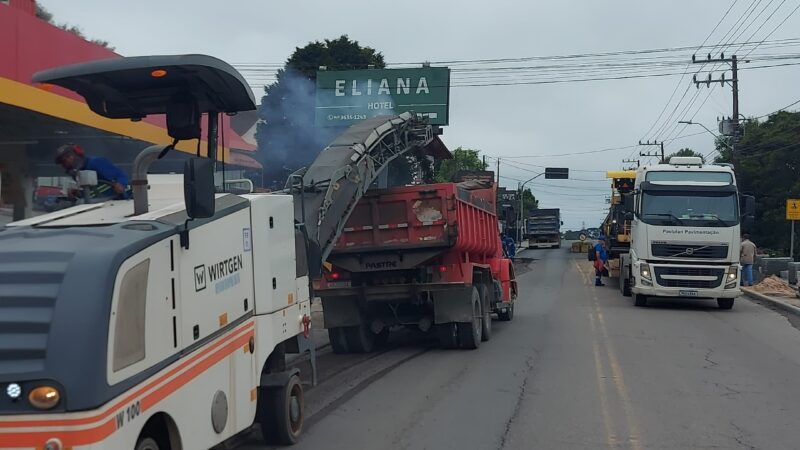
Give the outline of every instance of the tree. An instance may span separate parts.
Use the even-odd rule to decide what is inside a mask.
[[[528,212],[532,209],[538,208],[538,201],[532,193],[531,188],[526,188],[523,192],[523,211]]]
[[[385,68],[384,55],[369,47],[365,47],[344,35],[336,39],[312,42],[301,48],[296,48],[287,60],[283,68],[278,70],[275,83],[267,86],[258,113],[261,120],[257,128],[258,156],[264,166],[264,173],[269,185],[282,185],[288,174],[311,163],[342,129],[338,128],[315,128],[315,116],[316,72],[321,65],[331,70],[364,69],[370,66]]]
[[[683,148],[675,152],[666,156],[666,160],[669,161],[671,157],[675,156],[680,157],[700,157],[704,164],[705,162],[705,157],[704,155],[689,148]]]
[[[107,41],[103,40],[87,38],[79,27],[64,23],[62,24],[58,24],[54,21],[52,13],[35,1],[35,11],[36,17],[73,34],[83,39],[106,48],[113,51],[114,49]]]
[[[435,180],[438,182],[449,182],[453,181],[455,174],[460,170],[475,170],[479,171],[486,170],[487,166],[483,162],[479,156],[480,150],[474,149],[466,149],[458,146],[453,152],[453,159],[442,160],[438,162],[435,168]]]
[[[756,196],[756,218],[754,228],[749,230],[758,246],[775,250],[778,254],[789,254],[790,223],[785,220],[785,204],[787,198],[800,198],[800,128],[800,113],[780,112],[768,117],[767,121],[748,120],[744,122],[744,136],[738,143],[728,138],[717,140],[717,149],[721,155],[716,158],[716,162],[735,163],[737,182],[741,191]],[[733,145],[736,154],[734,159],[731,149],[724,144]]]

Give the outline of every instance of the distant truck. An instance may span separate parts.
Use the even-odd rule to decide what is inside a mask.
[[[534,209],[525,222],[525,232],[522,239],[528,239],[528,248],[559,248],[561,243],[561,235],[560,230],[561,222],[559,209]]]
[[[399,187],[368,191],[356,206],[328,259],[328,269],[316,283],[315,292],[322,299],[325,325],[335,353],[369,352],[386,340],[392,327],[403,326],[434,331],[443,347],[473,349],[490,338],[493,312],[503,321],[512,321],[517,289],[512,261],[504,257],[498,231],[494,183],[485,180]]]

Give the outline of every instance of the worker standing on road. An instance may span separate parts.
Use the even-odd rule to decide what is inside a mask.
[[[96,172],[98,181],[103,183],[93,191],[94,196],[101,197],[109,197],[117,199],[125,199],[130,197],[128,178],[124,171],[105,158],[87,156],[81,147],[76,144],[68,144],[60,146],[56,151],[55,163],[62,166],[67,174],[76,179],[78,170],[90,170]]]
[[[506,246],[506,253],[508,257],[513,259],[515,257],[516,249],[515,243],[513,239],[509,236],[507,234],[503,241],[504,243],[505,248]]]
[[[753,286],[753,267],[756,250],[756,246],[750,239],[749,234],[744,234],[742,237],[740,257],[740,262],[742,265],[742,286]]]
[[[602,235],[599,238],[597,243],[594,248],[595,252],[594,269],[595,267],[596,279],[595,286],[604,286],[602,279],[603,273],[607,270],[608,256],[606,248],[606,237]]]

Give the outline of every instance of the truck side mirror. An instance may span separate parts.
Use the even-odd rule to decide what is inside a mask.
[[[201,218],[208,218],[213,216],[215,212],[215,197],[214,168],[213,161],[209,159],[192,158],[186,161],[184,168],[184,192],[185,204],[188,217],[192,219]]]
[[[750,195],[742,195],[743,203],[743,209],[744,211],[741,218],[741,222],[742,226],[746,228],[750,228],[754,225],[755,211],[755,197]]]
[[[745,204],[745,216],[747,216],[754,217],[755,213],[755,196],[751,196],[747,195],[749,196],[744,196]]]

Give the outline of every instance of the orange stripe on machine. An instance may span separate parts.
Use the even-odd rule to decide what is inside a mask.
[[[119,427],[115,421],[119,409],[127,406],[140,397],[141,411],[146,411],[233,353],[246,344],[254,333],[254,322],[250,321],[222,337],[173,369],[129,395],[109,408],[93,416],[65,419],[51,417],[39,419],[0,421],[0,442],[5,447],[40,447],[48,438],[59,437],[65,446],[87,445],[101,441],[116,431]],[[65,429],[63,428],[97,423],[102,422],[90,428],[82,429]],[[60,427],[60,430],[44,431],[39,430],[51,427]],[[21,431],[17,429],[34,427],[35,430]],[[14,427],[14,431],[1,431]]]

